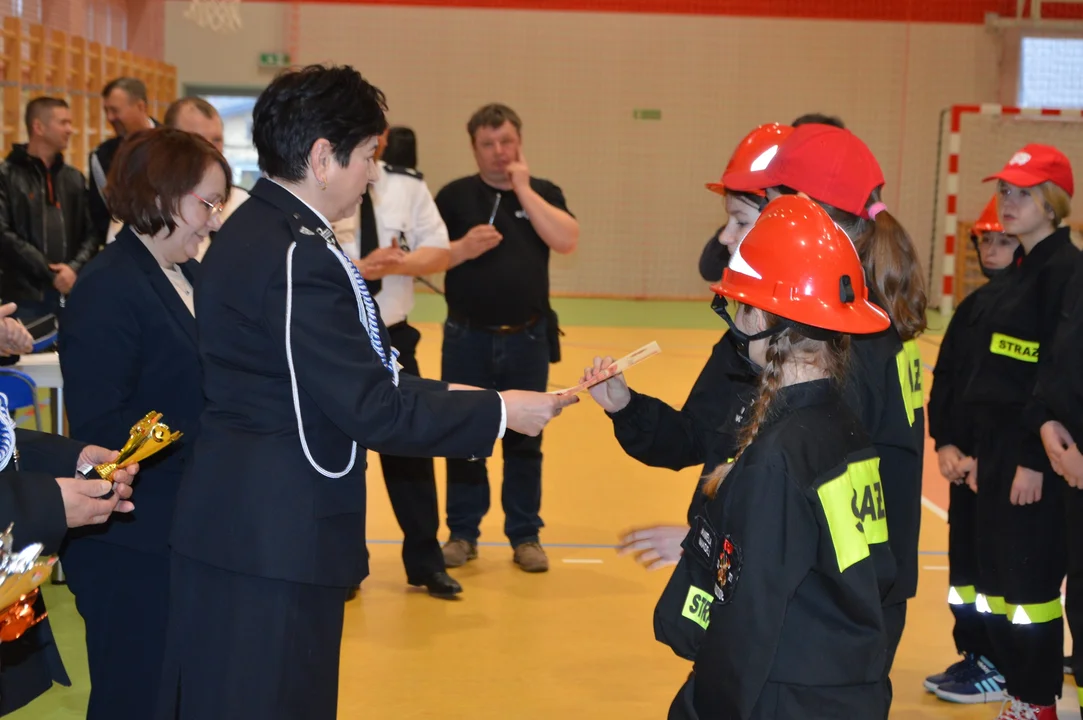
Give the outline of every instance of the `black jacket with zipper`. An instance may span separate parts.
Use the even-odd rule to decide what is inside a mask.
[[[0,272],[2,276],[0,291],[3,301],[41,301],[45,291],[52,287],[55,273],[49,268],[50,264],[65,263],[77,272],[95,253],[98,243],[90,223],[84,177],[80,171],[64,163],[62,155],[58,153],[48,169],[40,159],[28,154],[26,145],[15,145],[4,163],[0,164]]]

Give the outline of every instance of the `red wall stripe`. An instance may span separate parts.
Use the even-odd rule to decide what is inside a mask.
[[[983,24],[986,13],[992,12],[1007,17],[1015,17],[1016,0],[912,0],[905,2],[854,0],[547,0],[245,0],[265,2],[297,2],[309,4],[384,5],[423,7],[470,8],[660,14],[878,21]],[[1051,19],[1083,19],[1083,6],[1076,4],[1059,4],[1052,0],[1043,1],[1043,17]]]

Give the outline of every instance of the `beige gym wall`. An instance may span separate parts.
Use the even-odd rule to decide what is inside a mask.
[[[956,103],[996,102],[1000,98],[999,43],[981,26],[715,17],[388,7],[384,6],[305,4],[300,11],[298,61],[351,63],[388,94],[391,122],[413,126],[419,136],[421,168],[434,192],[446,181],[474,170],[464,124],[474,108],[492,100],[510,103],[524,118],[524,151],[533,172],[560,184],[583,228],[578,253],[553,260],[555,293],[639,297],[707,297],[696,267],[700,249],[724,217],[720,199],[703,189],[703,183],[716,179],[737,141],[755,125],[817,111],[840,115],[879,157],[887,180],[885,201],[910,230],[923,264],[929,260],[940,110]],[[181,84],[262,87],[271,76],[257,67],[258,53],[286,50],[288,5],[272,3],[243,3],[244,30],[234,36],[216,36],[184,19],[185,1],[167,1],[166,60],[176,65]],[[661,109],[662,121],[634,121],[635,108]],[[939,260],[930,295],[939,295]]]

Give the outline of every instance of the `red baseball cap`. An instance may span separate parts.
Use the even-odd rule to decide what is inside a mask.
[[[725,185],[733,191],[752,192],[778,186],[785,186],[808,195],[814,199],[858,216],[867,217],[866,207],[872,191],[884,184],[883,173],[876,159],[866,145],[849,130],[814,123],[798,126],[779,148],[777,153],[764,170],[727,174]]]
[[[1015,154],[1000,172],[985,178],[983,182],[996,179],[1021,187],[1032,187],[1048,181],[1063,189],[1071,197],[1074,193],[1074,180],[1070,162],[1064,154],[1053,146],[1038,144],[1028,144]]]

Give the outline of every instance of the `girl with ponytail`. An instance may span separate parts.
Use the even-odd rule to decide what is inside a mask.
[[[655,610],[656,636],[680,655],[695,661],[694,670],[669,708],[670,720],[709,718],[781,719],[874,718],[886,713],[881,677],[887,657],[880,597],[894,567],[887,544],[887,520],[875,449],[843,397],[842,387],[851,335],[883,332],[890,324],[889,316],[869,301],[860,261],[850,241],[821,208],[807,198],[784,197],[770,202],[733,257],[715,293],[741,303],[734,317],[724,314],[749,364],[762,367],[749,417],[740,434],[734,460],[712,470],[701,487],[706,497],[683,543],[684,552]]]

